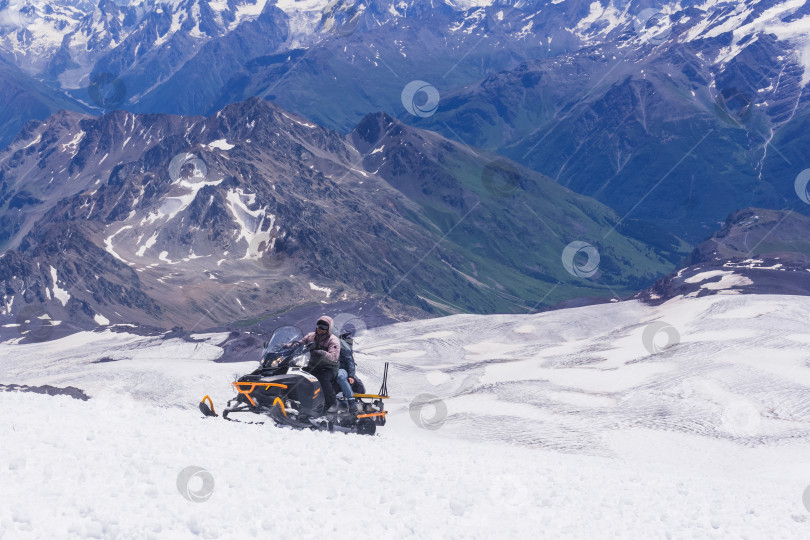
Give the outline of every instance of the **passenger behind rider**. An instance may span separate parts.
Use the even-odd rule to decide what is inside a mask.
[[[347,401],[349,412],[353,413],[357,412],[357,407],[355,399],[351,396],[355,395],[352,387],[355,383],[355,364],[350,344],[342,344],[339,357],[339,369],[337,373],[336,380],[338,386],[342,392],[344,397]]]

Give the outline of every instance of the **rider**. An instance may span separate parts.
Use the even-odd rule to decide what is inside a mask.
[[[338,337],[332,334],[333,322],[332,318],[324,315],[317,320],[315,331],[306,335],[297,344],[308,344],[313,342],[314,346],[310,352],[311,358],[307,370],[318,379],[323,393],[328,413],[333,413],[337,411],[336,394],[333,383],[338,372],[340,349],[340,343]]]

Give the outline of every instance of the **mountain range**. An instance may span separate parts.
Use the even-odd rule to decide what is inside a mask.
[[[808,7],[801,2],[772,0],[651,5],[621,1],[326,2],[321,0],[115,1],[57,0],[46,5],[1,0],[0,5],[0,90],[7,103],[0,117],[0,235],[0,272],[6,317],[18,317],[21,300],[37,313],[83,326],[130,320],[161,327],[222,324],[307,303],[374,301],[365,308],[393,318],[462,312],[531,311],[581,298],[604,299],[630,296],[680,267],[686,256],[741,210],[806,214],[809,206],[795,186],[806,167]]]
[[[711,234],[728,214],[748,206],[808,211],[792,194],[792,179],[804,169],[808,71],[805,51],[810,28],[810,7],[796,0],[752,0],[745,2],[668,3],[657,6],[622,0],[408,2],[384,0],[370,2],[261,0],[133,2],[59,0],[43,6],[0,2],[4,30],[0,35],[0,56],[10,64],[6,93],[12,106],[0,118],[0,144],[10,141],[27,118],[43,119],[60,108],[89,112],[123,108],[133,112],[211,115],[229,104],[259,95],[319,125],[349,133],[366,114],[379,111],[471,146],[496,152],[638,220],[655,222],[695,244]],[[410,81],[423,81],[435,90],[438,104],[427,114],[409,115],[401,94]],[[408,99],[427,99],[423,91]]]
[[[4,256],[0,257],[0,281],[7,316],[17,316],[22,305],[36,305],[52,318],[80,326],[134,322],[164,327],[214,325],[311,302],[354,301],[369,297],[396,318],[433,313],[531,311],[573,296],[627,296],[669,271],[690,247],[666,232],[625,227],[616,212],[519,165],[404,124],[383,113],[368,115],[347,135],[317,126],[256,97],[227,107],[211,117],[133,114],[121,110],[96,118],[63,111],[42,122],[31,122],[0,156],[0,205]],[[563,253],[574,242],[586,243],[597,254],[571,252],[567,268]]]

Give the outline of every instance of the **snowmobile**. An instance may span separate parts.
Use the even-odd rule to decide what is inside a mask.
[[[357,404],[357,413],[349,412],[345,397],[340,394],[338,412],[327,413],[321,386],[317,378],[306,371],[310,361],[310,344],[294,345],[304,337],[301,330],[293,326],[278,328],[264,345],[259,368],[232,383],[237,393],[236,397],[230,400],[222,413],[223,418],[233,420],[234,413],[252,413],[268,417],[278,426],[286,426],[298,429],[313,429],[374,435],[377,426],[385,425],[386,415],[383,400],[389,398],[387,388],[388,362],[385,365],[382,385],[378,394],[353,394]],[[210,397],[206,395],[198,406],[205,416],[217,416]]]

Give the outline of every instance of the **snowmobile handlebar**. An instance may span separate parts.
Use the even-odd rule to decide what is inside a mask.
[[[258,371],[262,371],[267,369],[279,367],[288,363],[294,358],[311,350],[313,344],[296,343],[294,342],[281,345],[271,350],[265,350],[261,359]],[[274,359],[279,357],[283,359],[278,366],[270,366],[269,362],[272,357]]]

